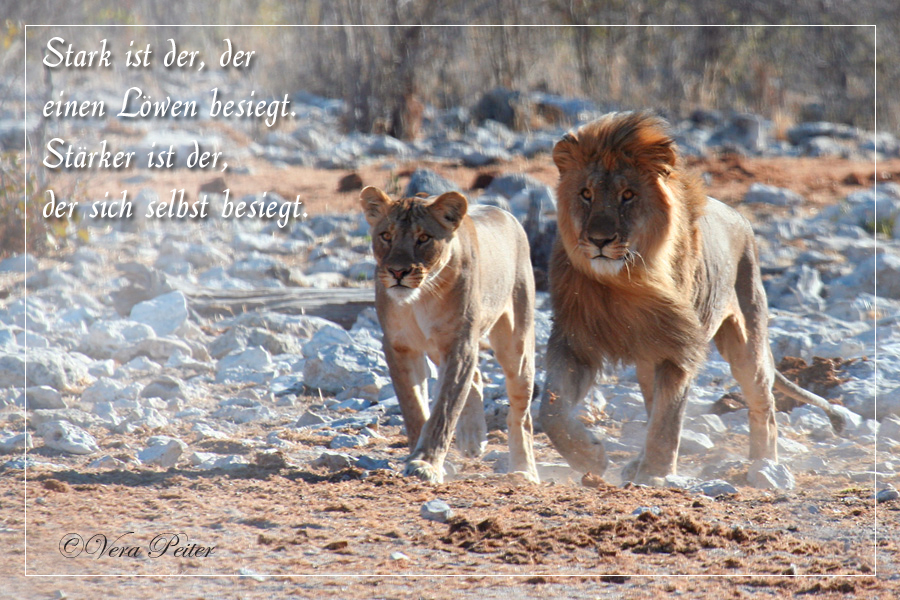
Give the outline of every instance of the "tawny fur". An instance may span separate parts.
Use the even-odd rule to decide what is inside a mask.
[[[541,421],[552,442],[574,468],[599,474],[607,467],[601,439],[571,415],[593,383],[596,373],[609,363],[634,363],[648,414],[647,439],[643,454],[622,473],[626,479],[652,483],[675,471],[682,422],[689,386],[704,360],[709,341],[714,340],[741,386],[750,407],[750,458],[777,458],[772,384],[784,389],[784,380],[776,375],[767,338],[767,306],[752,229],[738,213],[718,201],[707,198],[700,181],[685,171],[663,121],[646,113],[612,113],[562,138],[554,148],[553,158],[561,173],[558,188],[558,236],[551,261],[550,280],[554,320],[547,355],[547,382],[541,406]],[[790,385],[785,391],[810,403],[811,394]],[[814,396],[816,404],[828,406],[825,401]]]
[[[534,283],[525,232],[511,214],[489,206],[468,208],[467,200],[454,191],[432,199],[408,198],[393,201],[377,188],[363,189],[360,202],[370,225],[376,262],[376,310],[384,333],[383,347],[407,431],[411,451],[405,473],[430,482],[443,481],[443,462],[455,430],[457,446],[467,456],[479,456],[487,443],[481,377],[478,368],[479,341],[486,335],[505,374],[510,407],[508,418],[510,469],[533,481],[538,481],[532,446],[532,423],[529,409],[534,375]],[[428,409],[426,356],[439,368],[438,389],[432,411]]]

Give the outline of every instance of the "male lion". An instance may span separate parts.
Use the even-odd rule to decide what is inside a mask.
[[[558,234],[549,271],[554,319],[547,354],[547,380],[540,411],[541,423],[555,446],[575,470],[602,474],[607,462],[601,441],[571,412],[591,386],[598,370],[606,363],[634,363],[649,419],[644,451],[623,473],[624,480],[656,484],[675,471],[682,423],[689,385],[701,366],[710,340],[714,340],[742,389],[749,407],[750,459],[777,459],[773,383],[795,398],[830,409],[828,402],[790,383],[775,370],[767,335],[767,303],[759,269],[755,240],[750,224],[732,208],[706,196],[699,180],[683,172],[663,121],[646,113],[612,113],[565,136],[555,146],[552,157],[560,172],[558,188]]]
[[[408,198],[392,201],[382,190],[369,186],[360,193],[361,204],[369,224],[376,263],[376,310],[384,332],[383,347],[411,446],[405,473],[436,484],[443,480],[443,464],[456,426],[457,447],[467,456],[480,456],[487,441],[481,377],[478,367],[479,341],[486,334],[505,375],[510,407],[507,420],[510,452],[510,471],[521,472],[528,480],[539,481],[534,458],[530,406],[534,374],[534,285],[526,234],[511,214],[488,205],[469,208],[466,198],[457,192],[447,192],[434,199]],[[426,383],[428,372],[427,355],[439,368],[437,399],[430,417]]]

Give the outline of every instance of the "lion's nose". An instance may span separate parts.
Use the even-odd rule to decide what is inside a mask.
[[[607,245],[614,242],[618,239],[618,234],[614,234],[611,238],[589,237],[589,241],[595,245],[600,251]]]
[[[387,269],[398,282],[400,281],[407,275],[411,272],[411,269],[395,269],[389,268]]]

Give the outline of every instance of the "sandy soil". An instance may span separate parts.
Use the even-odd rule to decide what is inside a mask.
[[[257,438],[276,430],[297,449],[279,457],[260,457],[249,467],[227,472],[175,468],[165,471],[134,467],[114,472],[85,469],[89,458],[58,455],[40,447],[33,451],[40,460],[60,464],[62,470],[29,469],[27,484],[21,471],[0,472],[0,534],[9,558],[0,564],[1,598],[430,598],[624,598],[701,597],[893,598],[900,597],[898,501],[875,505],[873,483],[797,472],[798,489],[786,494],[741,487],[738,494],[712,499],[677,490],[611,486],[601,481],[530,484],[493,474],[487,463],[450,456],[467,478],[431,487],[385,472],[315,470],[297,458],[322,443],[313,436],[290,431],[288,417],[278,422],[241,426],[241,435]],[[735,205],[754,180],[791,188],[817,204],[829,204],[874,180],[872,164],[833,159],[757,159],[726,157],[691,162],[709,175],[711,194]],[[273,189],[290,198],[301,193],[310,214],[356,209],[356,193],[337,193],[337,182],[346,172],[254,165],[252,174],[225,177],[235,194]],[[467,189],[480,171],[523,171],[551,184],[557,176],[549,157],[480,170],[429,165]],[[365,454],[400,464],[406,451],[399,428],[386,427]],[[151,432],[138,432],[99,438],[102,451],[128,460]],[[106,554],[94,553],[99,537],[76,557],[65,559],[59,546],[67,533],[108,536]],[[178,173],[152,181],[162,196],[175,186],[195,191],[210,175]],[[410,172],[414,165],[399,165],[392,171],[373,166],[358,170],[364,183],[386,186],[393,176]],[[421,518],[422,503],[437,498],[449,503],[455,514],[447,524]],[[78,186],[94,194],[134,187],[109,174]],[[253,447],[235,439],[204,451],[253,456]],[[900,178],[900,160],[879,165],[879,180]],[[558,460],[544,435],[537,436],[538,460]],[[153,558],[150,546],[171,540],[178,533],[178,545]],[[492,431],[489,450],[505,450],[505,434]],[[139,549],[140,557],[112,556],[112,547]],[[640,507],[652,507],[660,513],[632,514]],[[191,440],[187,422],[181,435]]]
[[[273,430],[298,448],[276,456],[258,456],[241,440],[210,442],[203,451],[247,454],[254,463],[233,471],[134,468],[106,472],[84,468],[90,457],[69,457],[38,447],[38,459],[66,466],[63,470],[31,469],[26,486],[10,472],[0,479],[0,510],[12,571],[24,564],[29,574],[86,576],[82,578],[41,577],[22,581],[39,597],[55,597],[58,589],[71,598],[90,598],[94,581],[115,582],[104,598],[155,597],[159,585],[193,590],[189,597],[224,597],[235,586],[245,598],[268,597],[290,590],[302,597],[345,598],[444,597],[507,597],[503,587],[514,585],[527,597],[628,597],[637,592],[709,592],[714,597],[739,597],[765,591],[779,597],[815,592],[815,597],[891,598],[900,588],[896,573],[900,534],[896,526],[900,503],[879,504],[879,542],[875,546],[873,485],[798,472],[797,490],[783,494],[739,487],[739,493],[714,499],[675,489],[611,486],[599,480],[531,484],[492,473],[485,462],[450,456],[464,479],[430,487],[387,471],[313,469],[295,457],[321,443],[314,434],[292,433],[288,421],[241,427],[246,439],[258,439]],[[383,439],[366,448],[364,454],[400,465],[406,445],[398,427],[383,427]],[[128,461],[149,431],[100,438],[102,450]],[[446,524],[427,520],[420,515],[421,504],[433,499],[445,500],[455,513]],[[538,461],[556,459],[543,433],[537,436]],[[492,431],[488,451],[505,451],[505,434]],[[59,548],[67,533],[78,533],[85,543]],[[99,575],[140,575],[135,579],[100,580]],[[411,577],[381,580],[362,577],[401,574]],[[23,539],[23,504],[27,507],[28,535]],[[99,539],[89,540],[95,533],[108,536],[105,552]],[[641,506],[655,511],[635,516]],[[294,575],[322,576],[320,581]]]

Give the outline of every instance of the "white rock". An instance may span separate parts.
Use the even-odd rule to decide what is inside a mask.
[[[779,435],[777,442],[777,448],[780,455],[792,455],[803,454],[809,452],[809,448],[801,443],[795,441],[789,438]]]
[[[369,442],[369,438],[363,435],[347,434],[339,434],[334,436],[329,444],[330,449],[349,448],[357,448],[366,446]]]
[[[276,415],[272,410],[265,406],[259,405],[253,407],[235,406],[223,406],[212,413],[212,416],[230,421],[239,424],[243,424],[255,421],[269,421],[275,419]]]
[[[855,271],[848,275],[835,280],[831,285],[841,287],[851,296],[861,292],[871,293],[876,290],[878,296],[890,299],[900,298],[900,256],[886,252],[881,252],[860,262]]]
[[[0,435],[0,453],[11,453],[25,449],[29,449],[33,447],[33,442],[31,434],[27,432],[16,434],[9,434],[3,431]]]
[[[48,386],[37,386],[26,389],[26,407],[31,410],[38,409],[65,409],[67,406],[58,390]]]
[[[87,365],[76,357],[76,353],[69,353],[55,349],[39,348],[29,349],[27,353],[0,355],[0,389],[8,387],[24,386],[27,382],[28,387],[45,385],[58,390],[66,390],[70,384],[75,384],[87,376]]]
[[[175,333],[187,322],[188,317],[187,300],[183,293],[179,291],[173,291],[150,300],[139,303],[132,308],[130,316],[132,320],[149,325],[153,329],[157,336],[164,336]]]
[[[188,462],[193,466],[197,466],[201,465],[205,463],[212,463],[220,456],[214,453],[204,452],[195,452],[190,453],[188,457]]]
[[[16,254],[7,258],[0,262],[0,273],[12,272],[17,273],[24,273],[28,272],[33,274],[38,268],[37,260],[31,254]]]
[[[327,418],[308,409],[297,421],[293,426],[297,428],[317,428],[327,426],[332,419]]]
[[[338,325],[329,322],[318,329],[307,343],[302,348],[304,356],[309,357],[328,347],[336,345],[351,345],[355,342],[348,332]]]
[[[76,455],[90,454],[100,450],[94,437],[83,429],[66,421],[58,420],[44,423],[38,428],[38,434],[42,436],[46,447],[56,450]]]
[[[191,430],[196,433],[196,441],[200,441],[208,439],[219,440],[228,439],[228,434],[222,432],[204,423],[198,422],[192,426]]]
[[[387,372],[387,367],[382,353],[353,343],[354,344],[334,344],[318,349],[312,356],[307,353],[307,346],[304,346],[304,354],[307,358],[304,368],[304,382],[307,387],[329,393],[338,393],[344,390],[362,385],[373,375]]]
[[[889,486],[879,491],[876,495],[876,501],[879,503],[897,500],[900,499],[900,493],[896,489],[889,485]]]
[[[701,414],[688,420],[685,425],[694,431],[707,434],[723,434],[727,432],[725,425],[720,417],[714,414]]]
[[[113,357],[121,363],[127,363],[136,357],[145,356],[156,362],[161,363],[166,362],[174,353],[179,352],[185,355],[197,357],[190,346],[185,342],[169,337],[164,338],[151,338],[142,340],[135,344],[122,349],[116,352]]]
[[[900,415],[889,415],[880,421],[880,425],[877,433],[879,439],[890,439],[900,443]]]
[[[82,352],[95,359],[109,359],[117,352],[146,339],[155,337],[155,333],[149,325],[128,319],[96,321],[91,325],[87,335],[81,342],[79,346]]]
[[[82,410],[73,408],[67,408],[69,409],[37,410],[32,411],[29,420],[32,426],[36,429],[40,429],[41,425],[53,421],[65,421],[83,428],[88,428],[98,424],[98,419],[93,415]]]
[[[770,185],[758,183],[753,183],[746,194],[744,202],[757,202],[783,206],[799,205],[804,203],[804,198],[800,195],[788,189],[775,187]]]
[[[256,346],[229,354],[217,362],[217,371],[219,371],[236,368],[243,368],[253,370],[262,370],[272,366],[272,362],[271,355],[263,348]]]
[[[129,411],[126,422],[133,428],[143,427],[149,430],[156,430],[166,428],[169,424],[169,420],[155,408],[151,407],[138,407]]]
[[[354,459],[350,456],[343,453],[326,451],[314,460],[310,462],[310,466],[317,468],[324,468],[330,471],[339,471],[351,467],[354,463]]]
[[[148,446],[138,453],[138,459],[144,464],[160,466],[164,468],[168,468],[174,466],[187,448],[187,445],[179,439],[166,436],[153,436],[147,440]]]
[[[731,484],[721,479],[715,479],[702,482],[691,487],[690,491],[715,498],[719,496],[737,494],[738,492],[737,488]]]
[[[884,393],[879,394],[877,399],[878,403],[877,408],[879,414],[875,415],[874,402],[871,411],[867,414],[857,411],[867,417],[876,417],[883,419],[890,415],[900,416],[900,385]],[[893,438],[899,442],[900,438]]]
[[[808,455],[799,459],[795,459],[791,463],[794,468],[800,471],[826,471],[829,467],[829,463],[822,457],[814,455]]]
[[[777,464],[768,459],[761,459],[752,462],[748,470],[747,479],[748,483],[754,487],[762,489],[777,490],[792,490],[795,485],[794,477],[786,466],[782,464]]]
[[[453,516],[453,512],[450,506],[445,502],[441,500],[430,500],[422,505],[420,511],[421,516],[427,520],[435,521],[441,523],[445,523]]]
[[[94,460],[87,465],[88,468],[97,469],[106,469],[110,470],[115,469],[120,469],[126,466],[125,462],[109,455],[106,455]]]
[[[163,400],[170,400],[174,398],[187,399],[185,387],[181,381],[173,377],[165,375],[157,378],[152,381],[141,390],[140,397],[147,398],[152,397],[159,398]]]
[[[831,424],[825,411],[819,407],[808,405],[802,405],[793,409],[790,416],[792,426],[798,431],[809,433],[815,433],[825,429],[831,429]]]
[[[683,455],[704,454],[713,448],[714,444],[706,434],[683,429],[680,437],[679,454]]]
[[[117,380],[106,378],[101,378],[83,391],[81,398],[82,402],[95,404],[102,403],[114,403],[118,401],[132,401],[136,400],[141,390],[140,384],[134,383],[127,385]]]

